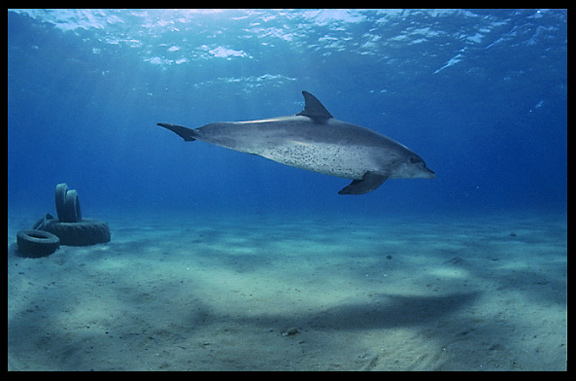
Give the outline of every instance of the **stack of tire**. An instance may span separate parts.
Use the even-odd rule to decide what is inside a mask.
[[[87,246],[110,241],[110,231],[107,223],[99,220],[82,218],[77,190],[68,190],[67,184],[61,183],[56,186],[55,201],[58,219],[55,219],[49,214],[35,223],[32,229],[19,231],[17,235],[18,252],[23,256],[36,258],[49,255],[56,251],[60,245],[75,246]]]

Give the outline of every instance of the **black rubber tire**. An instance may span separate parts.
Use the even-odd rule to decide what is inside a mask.
[[[79,222],[63,222],[55,220],[47,220],[43,225],[39,227],[41,230],[49,232],[59,237],[61,245],[74,246],[87,246],[102,243],[110,242],[110,231],[107,222],[102,221],[95,219],[84,219]]]
[[[17,238],[18,254],[25,257],[37,258],[49,255],[55,252],[60,246],[60,241],[59,237],[49,232],[40,230],[22,230],[17,233]]]
[[[56,186],[55,195],[55,203],[57,214],[57,216],[59,220],[63,220],[63,219],[65,215],[65,211],[66,195],[68,191],[68,188],[66,183],[61,183]]]
[[[41,231],[41,226],[45,224],[46,222],[51,220],[55,218],[51,215],[46,213],[45,217],[44,217],[40,219],[33,225],[31,229],[40,229]]]
[[[81,215],[80,206],[78,198],[77,190],[68,190],[66,194],[63,213],[63,217],[58,219],[62,222],[79,222],[82,220]]]
[[[78,222],[82,220],[81,215],[80,206],[78,198],[78,194],[76,190],[69,190],[66,183],[61,183],[56,186],[55,195],[55,202],[58,219],[63,222]]]

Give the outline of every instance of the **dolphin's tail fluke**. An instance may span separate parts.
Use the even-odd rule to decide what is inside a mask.
[[[156,124],[172,131],[177,134],[181,137],[186,141],[192,141],[196,140],[194,136],[195,134],[194,130],[189,128],[177,125],[165,123],[158,123]]]

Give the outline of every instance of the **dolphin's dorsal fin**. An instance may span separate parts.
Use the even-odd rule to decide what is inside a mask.
[[[315,121],[322,122],[333,117],[328,111],[316,97],[310,93],[306,91],[302,91],[305,101],[305,106],[304,110],[295,115],[305,116],[314,119]]]

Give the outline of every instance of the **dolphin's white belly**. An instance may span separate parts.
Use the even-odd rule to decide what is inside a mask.
[[[312,143],[293,140],[289,142],[285,141],[280,145],[273,147],[268,147],[256,153],[256,154],[274,161],[299,168],[334,176],[352,179],[361,179],[366,172],[377,170],[376,163],[372,159],[369,150],[365,147],[353,145],[349,146],[344,146],[335,144],[314,142]]]

